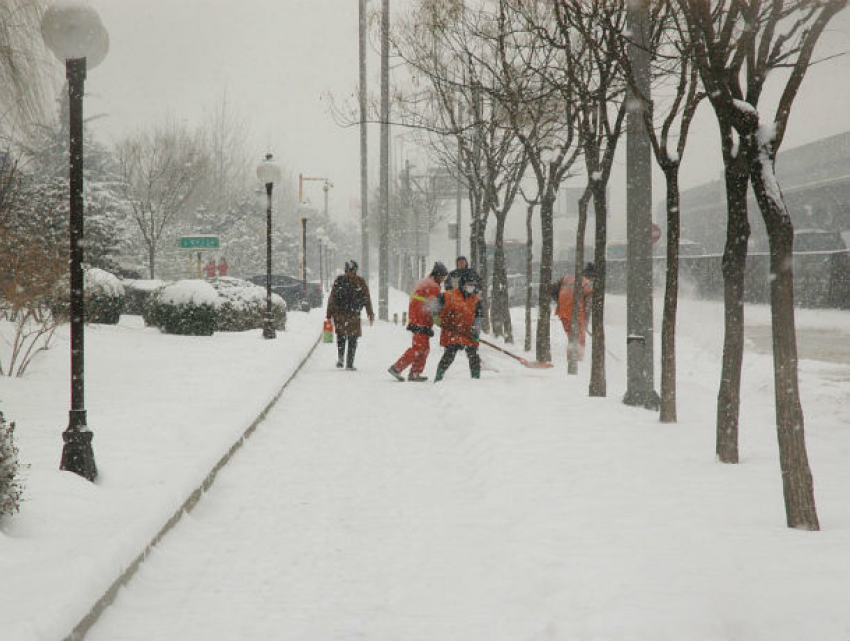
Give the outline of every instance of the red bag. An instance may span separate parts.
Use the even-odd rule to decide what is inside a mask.
[[[325,319],[323,327],[323,343],[332,343],[334,330],[333,325],[331,319]]]

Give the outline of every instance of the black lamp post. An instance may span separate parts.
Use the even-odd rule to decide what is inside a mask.
[[[302,293],[303,297],[302,302],[302,308],[305,312],[310,310],[307,293],[307,221],[308,221],[306,208],[302,210],[301,220],[302,226]]]
[[[267,256],[266,293],[267,297],[263,331],[263,338],[272,339],[276,338],[276,331],[274,325],[274,318],[272,310],[271,293],[272,258],[272,198],[274,182],[280,180],[281,172],[279,165],[273,160],[273,156],[270,152],[257,167],[256,171],[258,179],[265,185],[267,197],[267,246],[266,250]]]
[[[69,95],[70,256],[69,264],[71,328],[71,406],[68,426],[63,434],[64,445],[59,469],[73,472],[91,481],[96,480],[97,472],[92,446],[93,433],[88,428],[84,397],[84,320],[85,316],[83,258],[84,237],[83,162],[83,95],[87,68],[94,68],[105,58],[109,44],[108,35],[96,11],[83,3],[59,2],[49,7],[44,13],[41,24],[41,32],[46,45],[65,66]]]

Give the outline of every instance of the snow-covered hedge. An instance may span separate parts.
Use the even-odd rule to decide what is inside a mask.
[[[102,269],[91,267],[84,267],[85,306],[85,321],[92,323],[117,324],[124,309],[124,301],[125,289],[118,277]],[[64,281],[56,297],[52,302],[51,308],[54,315],[57,319],[67,320],[70,313],[70,295],[68,281]]]
[[[183,335],[206,336],[212,335],[216,329],[221,301],[214,287],[205,281],[204,280],[180,280],[157,289],[152,293],[143,309],[143,316],[146,324],[156,326],[166,333]]]
[[[22,492],[22,487],[19,477],[20,466],[18,460],[18,450],[14,441],[14,423],[7,424],[4,415],[0,411],[0,518],[7,514],[13,514],[19,511]]]
[[[164,281],[156,279],[127,279],[123,281],[125,289],[125,296],[124,313],[138,315],[142,315],[145,303],[152,293],[165,285]]]
[[[264,288],[243,280],[231,277],[219,277],[208,281],[217,292],[220,298],[221,305],[218,312],[217,331],[242,331],[263,327],[266,308],[266,292]],[[275,329],[285,330],[287,310],[284,300],[278,294],[272,294],[272,311],[274,319]]]

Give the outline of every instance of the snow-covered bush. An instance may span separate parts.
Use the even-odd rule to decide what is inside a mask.
[[[124,309],[125,288],[118,277],[102,269],[91,267],[84,267],[85,308],[85,321],[90,323],[117,324]],[[51,306],[53,313],[58,319],[67,320],[70,312],[70,300],[69,285],[67,281],[63,281]]]
[[[151,279],[140,280],[128,279],[123,281],[125,290],[124,313],[139,315],[143,315],[144,306],[151,295],[158,289],[162,287],[166,284],[163,280]]]
[[[207,281],[197,280],[181,280],[166,285],[156,290],[149,299],[143,310],[143,315],[146,323],[157,327],[164,333],[200,336],[208,336],[213,334],[217,326],[218,314],[221,302],[215,289]]]
[[[0,411],[0,519],[4,515],[18,512],[22,494],[22,487],[19,477],[20,465],[18,461],[18,450],[14,441],[14,423],[7,424],[4,415]]]
[[[219,277],[208,281],[219,294],[221,305],[219,309],[217,331],[242,331],[263,327],[266,309],[266,290],[252,283],[232,277]],[[275,328],[281,330],[285,329],[287,308],[283,299],[278,294],[272,294],[272,310]]]

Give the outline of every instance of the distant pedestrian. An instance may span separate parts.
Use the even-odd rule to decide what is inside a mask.
[[[218,276],[221,277],[227,276],[229,270],[229,266],[224,257],[220,257],[217,267]]]
[[[446,290],[455,289],[459,288],[460,279],[465,278],[474,280],[480,292],[481,282],[479,274],[475,270],[469,266],[468,259],[464,256],[458,256],[456,259],[456,268],[450,272],[444,286]]]
[[[400,381],[404,380],[402,373],[407,367],[411,367],[408,377],[409,382],[422,382],[428,380],[423,374],[430,349],[430,337],[434,336],[433,325],[433,317],[439,310],[439,300],[441,285],[448,275],[448,269],[440,262],[436,262],[429,275],[415,284],[410,297],[408,312],[409,322],[406,329],[413,334],[411,347],[407,349],[404,353],[388,370],[390,374]]]
[[[206,278],[213,279],[217,274],[217,266],[214,258],[211,257],[203,268]]]
[[[338,356],[337,367],[355,371],[354,362],[358,339],[361,335],[361,311],[365,306],[370,325],[374,322],[374,315],[368,286],[365,280],[357,274],[358,265],[356,261],[350,259],[345,265],[344,273],[335,279],[328,299],[326,318],[333,320],[337,337]]]
[[[587,324],[596,273],[595,265],[589,261],[583,270],[580,296],[578,306],[578,333],[577,337],[578,347],[577,355],[579,360],[583,359],[585,349]],[[553,296],[557,302],[554,314],[560,318],[568,340],[568,351],[571,332],[571,326],[575,295],[575,279],[573,274],[565,276],[553,285]]]
[[[434,382],[441,381],[452,363],[458,351],[462,349],[466,351],[469,362],[471,378],[480,379],[481,362],[478,351],[482,311],[481,299],[478,293],[478,283],[472,276],[468,275],[461,278],[458,288],[446,291],[441,297],[440,325],[441,329],[440,343],[445,349],[443,356],[439,362]]]

